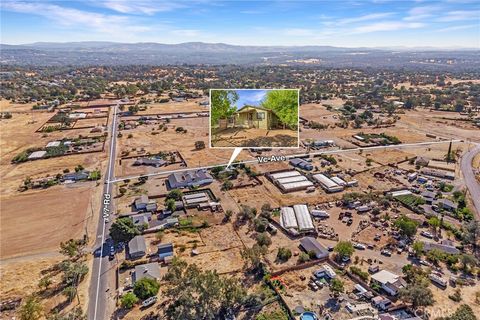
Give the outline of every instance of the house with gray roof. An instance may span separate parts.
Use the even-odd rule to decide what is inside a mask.
[[[444,239],[446,240],[443,240],[439,243],[428,242],[424,242],[424,249],[427,253],[428,252],[435,249],[448,254],[460,254],[461,252],[460,250],[455,247],[452,241],[448,240]]]
[[[62,180],[65,181],[77,181],[86,180],[89,178],[90,174],[90,172],[86,170],[84,170],[77,172],[67,173],[62,176]]]
[[[195,187],[201,186],[212,183],[213,179],[211,175],[205,170],[191,170],[193,171],[177,172],[173,173],[169,175],[167,179],[169,184],[170,188],[175,189]]]
[[[148,203],[149,203],[149,199],[147,195],[141,195],[141,196],[135,199],[134,203],[135,209],[140,211],[141,210],[145,210]]]
[[[137,214],[130,216],[134,225],[139,227],[143,227],[144,225],[148,225],[152,218],[152,213],[150,212],[144,212],[146,213]]]
[[[133,238],[133,239],[129,241],[128,245],[129,251],[129,255],[130,259],[135,260],[133,259],[138,259],[146,255],[147,251],[146,242],[144,236],[138,235]]]
[[[427,204],[432,204],[433,200],[436,198],[436,194],[433,192],[429,191],[425,191],[421,193],[421,195]]]
[[[308,253],[310,252],[314,252],[315,256],[317,259],[321,259],[328,258],[329,254],[328,250],[318,242],[315,238],[311,237],[305,237],[300,240],[300,246],[304,251]]]
[[[144,278],[148,278],[158,280],[161,278],[159,264],[156,262],[152,262],[154,263],[149,263],[135,266],[134,272],[132,278],[132,279],[134,283]]]
[[[437,204],[440,206],[444,209],[452,212],[456,210],[458,206],[457,205],[457,204],[452,201],[448,199],[442,198],[437,201]]]

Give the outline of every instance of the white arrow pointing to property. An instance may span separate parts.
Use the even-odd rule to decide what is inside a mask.
[[[233,152],[226,168],[227,170],[229,167],[233,162],[239,154],[239,153],[244,149],[240,147],[236,147]]]

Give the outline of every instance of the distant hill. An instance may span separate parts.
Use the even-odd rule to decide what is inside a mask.
[[[42,42],[20,45],[0,44],[0,63],[4,65],[33,65],[37,66],[68,65],[130,65],[134,64],[153,65],[204,64],[272,65],[298,65],[328,67],[342,67],[375,68],[379,67],[404,68],[416,67],[451,70],[456,69],[478,69],[480,64],[477,58],[480,51],[473,49],[455,49],[443,50],[428,48],[413,49],[405,48],[344,48],[328,46],[243,46],[220,43],[212,43],[192,42],[176,44],[147,43],[124,43],[93,41],[87,42],[70,42],[64,43]]]

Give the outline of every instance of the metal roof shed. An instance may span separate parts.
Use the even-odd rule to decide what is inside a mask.
[[[285,184],[289,183],[302,181],[306,181],[308,179],[304,176],[301,175],[297,176],[289,177],[278,179],[277,182],[281,184]]]
[[[280,220],[282,227],[283,227],[287,229],[294,228],[298,228],[297,220],[296,219],[294,209],[290,207],[282,207],[281,210],[281,222]]]
[[[298,190],[306,189],[311,186],[313,186],[313,183],[310,181],[306,180],[304,181],[294,182],[282,184],[281,187],[284,191],[288,192]]]
[[[299,227],[299,231],[307,231],[314,230],[314,225],[307,206],[302,204],[303,205],[294,205],[293,207],[295,214],[296,219]]]
[[[291,171],[275,173],[270,175],[273,179],[277,180],[283,178],[296,176],[300,176],[301,174],[297,171],[293,170]]]

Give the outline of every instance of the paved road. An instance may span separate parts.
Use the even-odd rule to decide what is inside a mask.
[[[88,319],[93,320],[101,320],[110,318],[109,310],[113,310],[114,306],[114,296],[115,288],[111,285],[114,281],[115,273],[109,271],[114,269],[114,262],[109,260],[107,251],[108,247],[104,245],[106,236],[110,227],[110,222],[105,221],[105,210],[113,211],[110,201],[105,202],[106,198],[111,198],[111,182],[114,172],[116,149],[117,111],[118,105],[114,107],[112,122],[110,132],[110,144],[108,160],[108,166],[106,172],[103,192],[101,202],[102,204],[100,210],[99,221],[96,234],[96,241],[94,247],[96,253],[93,263],[91,281],[89,289]],[[99,252],[96,250],[100,248]]]
[[[361,151],[381,150],[394,149],[405,149],[438,144],[442,144],[461,142],[461,140],[446,140],[444,141],[439,141],[425,142],[413,143],[394,145],[384,146],[364,147],[348,149],[333,150],[321,151],[299,154],[290,155],[286,155],[286,158],[289,159],[297,157],[308,156],[312,156],[322,154],[334,154],[356,152]],[[228,163],[217,164],[208,166],[204,166],[193,168],[186,168],[174,170],[156,172],[152,173],[139,175],[122,177],[116,178],[111,181],[113,183],[134,179],[142,177],[147,177],[163,175],[179,172],[202,169],[209,169],[220,166],[227,166]],[[256,163],[259,161],[256,159],[252,160],[248,160],[235,162],[235,164],[241,164]]]
[[[476,209],[476,216],[480,221],[480,185],[475,177],[474,170],[472,166],[472,161],[476,154],[480,153],[480,144],[476,144],[473,148],[463,155],[461,159],[461,170],[463,174],[466,185],[470,193],[474,206]]]

